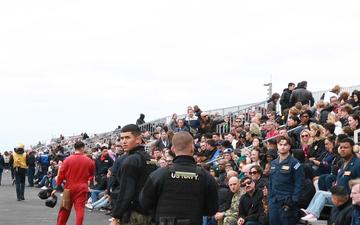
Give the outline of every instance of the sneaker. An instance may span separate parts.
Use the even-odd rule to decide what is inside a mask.
[[[310,213],[311,212],[309,212],[305,209],[302,208],[300,209],[301,217],[304,217]]]
[[[301,220],[310,222],[314,222],[318,220],[317,219],[313,214],[309,213],[309,214],[301,218]]]
[[[85,207],[92,210],[93,208],[94,207],[90,204],[88,203],[84,205],[86,206]]]

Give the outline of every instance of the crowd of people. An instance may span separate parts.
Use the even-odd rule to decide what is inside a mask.
[[[0,156],[0,186],[3,170],[11,172],[15,184],[18,201],[24,201],[25,175],[28,179],[28,186],[51,189],[64,188],[64,184],[57,179],[63,163],[76,150],[72,147],[81,140],[85,144],[85,154],[94,162],[94,173],[89,181],[88,196],[85,206],[89,210],[102,210],[111,217],[111,224],[149,224],[153,221],[159,224],[162,217],[155,216],[161,211],[164,215],[173,211],[157,207],[146,193],[140,193],[147,177],[155,179],[151,174],[157,167],[172,170],[176,163],[182,162],[174,147],[181,148],[180,144],[174,145],[173,136],[185,132],[191,135],[193,147],[190,152],[195,164],[208,171],[216,183],[216,195],[206,196],[208,207],[201,216],[201,224],[206,225],[256,225],[295,224],[300,220],[305,221],[328,220],[328,224],[360,224],[360,162],[359,143],[354,142],[354,131],[360,129],[360,92],[356,90],[350,93],[344,91],[337,85],[329,91],[324,93],[320,100],[315,101],[311,92],[307,90],[307,81],[302,81],[296,85],[291,82],[282,94],[274,93],[269,100],[266,108],[245,111],[223,116],[202,111],[197,105],[187,107],[185,116],[180,118],[174,113],[169,123],[151,124],[153,129],[145,129],[145,115],[141,114],[135,125],[140,127],[138,132],[134,127],[125,126],[109,133],[90,137],[84,134],[69,138],[61,137],[46,145],[37,145],[27,151],[23,145],[17,146],[14,152],[6,152]],[[195,204],[198,194],[190,195],[184,202],[178,199],[182,207],[192,207],[185,204]],[[189,180],[196,180],[196,175],[181,174]],[[177,224],[167,216],[166,224]],[[324,207],[331,207],[331,213],[323,212]],[[141,166],[143,160],[154,167]],[[189,218],[195,218],[188,210],[184,210],[184,214],[189,213]],[[277,103],[280,102],[281,109],[277,111]],[[138,177],[146,179],[139,182]],[[130,147],[131,139],[135,144]],[[216,201],[209,200],[217,196]],[[83,224],[80,219],[76,224]],[[149,174],[141,172],[145,169]]]

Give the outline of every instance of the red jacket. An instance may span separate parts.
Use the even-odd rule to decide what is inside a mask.
[[[65,188],[70,189],[73,191],[88,191],[88,182],[92,180],[94,176],[95,170],[95,166],[93,161],[85,155],[79,153],[75,153],[64,160],[62,165],[61,165],[59,173],[57,179],[57,186],[61,185],[65,179]]]

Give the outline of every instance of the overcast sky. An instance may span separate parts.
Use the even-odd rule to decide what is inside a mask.
[[[266,88],[263,84],[269,82],[271,75],[275,92],[281,92],[288,82],[308,81],[310,90],[321,90],[330,88],[337,84],[348,86],[359,84],[360,60],[360,1],[354,1],[171,1],[32,1],[21,0],[17,1],[1,1],[0,6],[0,86],[1,111],[0,122],[0,151],[11,149],[19,142],[28,145],[63,134],[67,136],[83,132],[94,133],[113,130],[119,125],[135,122],[140,113],[144,113],[147,121],[174,113],[184,113],[187,106],[197,104],[203,109],[219,108],[266,100]]]

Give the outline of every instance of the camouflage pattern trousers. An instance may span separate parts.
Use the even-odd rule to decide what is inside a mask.
[[[133,211],[130,215],[129,222],[127,223],[117,223],[117,225],[151,225],[151,218],[150,216],[141,214],[137,212]]]

